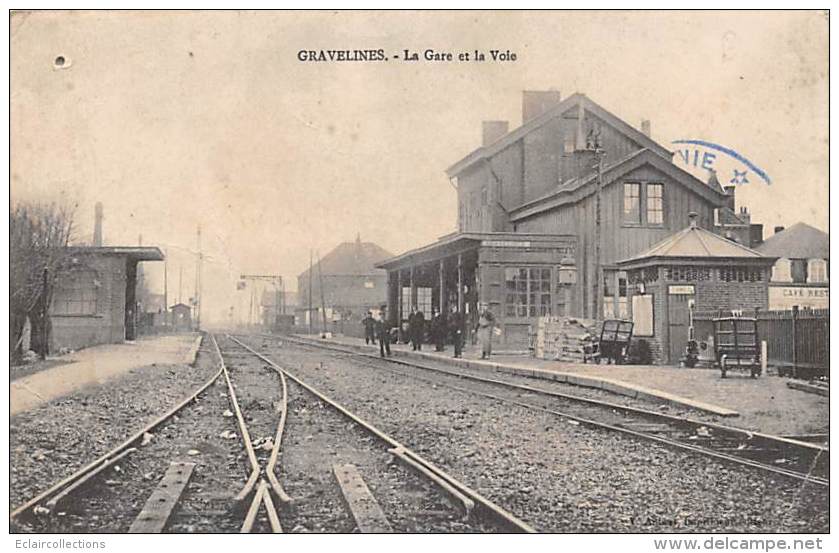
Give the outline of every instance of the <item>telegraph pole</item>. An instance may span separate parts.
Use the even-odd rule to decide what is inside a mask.
[[[320,291],[322,307],[322,315],[323,333],[325,333],[327,328],[325,306],[325,296],[323,278],[320,256],[318,251],[318,259],[319,279]]]
[[[201,328],[201,276],[203,256],[201,249],[201,227],[199,223],[197,230],[197,260],[196,283],[195,307],[196,313],[196,326],[199,331]]]
[[[312,275],[313,269],[312,250],[310,250],[310,264],[308,276],[308,308],[307,312],[308,314],[309,332],[310,336],[313,332],[312,309]]]
[[[595,281],[592,288],[593,296],[593,319],[603,318],[603,300],[601,288],[603,287],[603,274],[601,244],[602,240],[601,222],[602,210],[603,166],[603,159],[606,152],[601,148],[599,133],[592,131],[591,140],[587,141],[586,149],[594,154],[595,158],[597,175],[596,180],[595,209],[594,248],[595,274]]]

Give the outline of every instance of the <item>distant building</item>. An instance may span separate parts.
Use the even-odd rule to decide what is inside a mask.
[[[769,287],[769,310],[785,310],[797,305],[802,308],[829,308],[829,235],[800,221],[786,230],[782,227],[775,227],[775,234],[763,242],[757,249],[761,254],[778,258],[773,267]]]
[[[293,315],[298,307],[297,298],[297,293],[289,291],[264,290],[261,295],[260,304],[262,311],[262,324],[269,327],[275,324],[277,315]],[[279,302],[279,308],[276,306]]]
[[[320,330],[323,323],[322,303],[325,304],[328,330],[355,334],[360,332],[360,322],[367,310],[378,307],[387,301],[386,272],[374,266],[393,255],[374,243],[361,241],[359,236],[355,242],[345,242],[339,245],[321,259],[319,265],[316,260],[311,272],[307,269],[298,276],[298,306],[296,320],[297,325],[308,326],[311,317],[313,329]],[[311,312],[309,308],[309,290],[311,280]],[[321,279],[323,283],[323,294],[321,294]]]
[[[172,325],[174,331],[190,331],[193,329],[191,316],[192,314],[192,309],[190,306],[183,303],[174,304],[170,309],[171,313]]]
[[[138,321],[136,291],[138,262],[147,261],[161,261],[165,258],[157,247],[71,247],[68,266],[58,274],[49,313],[52,327],[50,349],[55,352],[63,348],[78,349],[99,344],[120,342],[135,339]]]

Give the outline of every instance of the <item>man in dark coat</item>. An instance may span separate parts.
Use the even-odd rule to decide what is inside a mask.
[[[448,327],[454,346],[454,358],[460,358],[462,354],[464,323],[463,315],[458,311],[457,306],[453,306],[448,318]]]
[[[425,331],[425,319],[423,311],[416,311],[413,315],[413,320],[410,325],[411,341],[413,350],[417,351],[421,350],[423,340]]]
[[[374,345],[376,344],[375,329],[375,320],[372,315],[372,311],[367,311],[365,318],[361,321],[364,327],[365,335],[365,343],[370,345],[371,341]]]
[[[380,319],[375,322],[375,328],[380,347],[380,353],[381,357],[390,357],[391,355],[390,345],[391,327],[388,317],[386,306],[382,305],[381,310]]]
[[[435,312],[431,321],[431,332],[435,347],[435,351],[444,351],[447,332],[447,322],[445,316],[441,313]]]

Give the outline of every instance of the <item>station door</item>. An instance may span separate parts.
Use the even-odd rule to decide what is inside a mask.
[[[684,354],[689,338],[690,310],[694,304],[695,293],[692,286],[671,286],[668,292],[668,313],[669,335],[669,364],[677,365]]]

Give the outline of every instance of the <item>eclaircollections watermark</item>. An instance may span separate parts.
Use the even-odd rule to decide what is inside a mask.
[[[767,173],[743,155],[734,149],[701,139],[681,139],[671,142],[679,147],[676,151],[678,155],[675,161],[681,161],[687,166],[716,172],[720,178],[720,182],[732,185],[743,185],[761,181],[768,185],[772,182]]]

